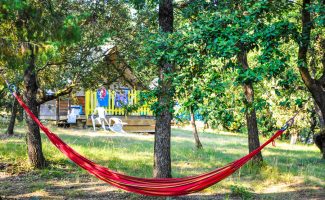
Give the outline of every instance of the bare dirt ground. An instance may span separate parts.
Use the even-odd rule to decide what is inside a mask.
[[[17,174],[11,174],[2,172],[0,175],[0,199],[51,199],[122,199],[143,199],[147,200],[160,199],[165,199],[167,198],[148,197],[124,192],[98,180],[89,175],[84,175],[75,179],[55,179],[57,178],[50,179],[41,177],[34,171]],[[325,199],[325,193],[324,188],[314,187],[316,186],[311,187],[300,182],[287,185],[283,184],[271,186],[271,187],[260,193],[254,193],[249,199],[308,199],[321,200]],[[197,193],[192,195],[168,198],[167,199],[189,200],[200,199],[247,199],[240,196],[227,193],[205,194],[207,193]],[[10,165],[6,165],[2,163],[0,167],[10,167]]]

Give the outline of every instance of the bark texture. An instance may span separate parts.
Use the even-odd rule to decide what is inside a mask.
[[[192,130],[195,141],[196,148],[199,149],[203,148],[202,143],[200,141],[197,129],[195,117],[193,108],[191,107],[190,111],[191,121]]]
[[[246,117],[248,133],[248,138],[249,152],[251,152],[257,148],[260,147],[260,143],[258,135],[258,131],[256,113],[255,109],[253,105],[254,101],[254,89],[252,83],[244,83],[243,88],[244,88],[245,98],[246,99],[245,103],[246,109],[246,114],[245,112]],[[238,60],[244,70],[250,69],[249,68],[249,67],[247,59],[247,54],[246,52],[242,52],[242,53],[238,55]],[[256,156],[253,157],[253,162],[257,163],[263,161],[263,157],[260,151]]]
[[[315,134],[315,131],[317,124],[316,109],[313,109],[309,112],[311,112],[310,129],[310,130],[307,135],[306,137],[305,144],[308,144],[311,137],[312,136],[316,135]]]
[[[162,60],[159,69],[159,78],[160,78],[158,102],[159,102],[159,111],[157,112],[154,148],[154,168],[153,172],[154,177],[161,178],[167,178],[171,177],[171,163],[170,148],[171,126],[172,112],[171,114],[172,103],[172,99],[173,95],[171,89],[172,80],[168,76],[168,74],[171,74],[173,70],[173,66],[167,60]],[[172,0],[160,0],[159,5],[159,24],[161,31],[167,33],[171,33],[173,30],[173,9]]]
[[[16,99],[15,98],[12,106],[11,115],[7,131],[8,136],[9,135],[14,135],[14,130],[16,119],[18,108],[18,103]]]
[[[318,106],[316,102],[314,102],[315,110],[315,111],[317,114],[319,120],[319,124],[322,131],[323,130],[325,129],[325,122],[321,111]]]
[[[314,140],[316,145],[320,150],[322,154],[322,158],[325,159],[325,135],[324,130],[323,132],[314,136]]]
[[[43,156],[41,140],[40,131],[39,127],[33,120],[33,119],[26,115],[26,122],[28,127],[26,139],[27,139],[27,145],[28,155],[29,161],[32,166],[36,168],[42,168],[46,166],[46,162],[44,156]],[[30,59],[27,67],[24,73],[24,85],[25,85],[23,98],[27,106],[29,107],[36,117],[38,117],[38,109],[37,96],[36,98],[38,88],[35,71],[35,61],[34,48],[30,43],[29,47],[30,51]]]

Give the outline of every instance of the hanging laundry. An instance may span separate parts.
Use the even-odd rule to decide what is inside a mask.
[[[101,107],[108,107],[108,104],[109,94],[105,87],[101,87],[101,88],[97,90],[97,96],[98,106]]]
[[[129,93],[128,89],[126,89],[122,90],[116,91],[115,100],[115,107],[121,108],[122,107],[126,105],[128,105],[128,91]]]

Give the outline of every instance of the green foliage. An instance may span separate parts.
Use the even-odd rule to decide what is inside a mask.
[[[107,82],[116,80],[116,76],[111,76],[107,71],[107,62],[104,58],[108,53],[110,48],[118,45],[122,47],[129,44],[119,42],[120,40],[127,41],[130,36],[124,30],[130,28],[129,18],[129,9],[123,3],[109,2],[95,2],[89,1],[81,3],[73,1],[55,1],[47,2],[17,0],[13,1],[1,1],[0,6],[2,15],[0,17],[0,43],[2,47],[0,51],[0,64],[10,70],[6,70],[6,75],[10,81],[19,84],[23,81],[13,77],[22,77],[24,70],[30,61],[31,45],[35,55],[36,72],[39,85],[42,91],[57,91],[73,83],[85,89],[95,87],[104,83],[97,80],[106,77],[112,77]],[[11,73],[16,75],[11,77]]]
[[[249,109],[255,108],[258,112],[258,124],[263,135],[267,135],[279,127],[284,121],[277,119],[281,109],[290,110],[290,113],[294,113],[295,105],[302,106],[307,93],[298,77],[296,66],[297,47],[292,40],[299,40],[299,25],[295,20],[297,8],[294,3],[259,1],[246,1],[241,3],[220,1],[215,4],[202,1],[191,4],[181,12],[182,16],[178,30],[170,38],[174,39],[174,50],[169,50],[169,55],[174,56],[174,60],[179,70],[175,79],[175,85],[178,97],[177,101],[184,107],[193,105],[213,127],[217,127],[221,124],[223,128],[240,131],[243,123],[243,113]],[[245,100],[240,91],[236,87],[254,82],[255,96],[255,102],[251,105],[245,105]],[[238,64],[238,54],[244,51],[248,53],[248,63],[251,68],[245,69]],[[314,8],[315,16],[320,16],[318,2],[314,6],[318,5],[318,9]],[[273,90],[276,96],[274,97]],[[304,127],[305,125],[297,126]]]
[[[125,111],[126,115],[127,115],[132,112],[137,110],[141,107],[146,104],[150,106],[152,111],[158,110],[155,108],[156,104],[156,97],[155,90],[151,91],[140,91],[140,92],[137,96],[138,102],[135,104],[131,105],[127,104],[122,106],[122,107]]]
[[[294,23],[281,17],[291,10],[293,5],[280,2],[274,4],[266,1],[247,1],[239,5],[234,2],[228,3],[219,0],[215,6],[208,2],[203,3],[195,2],[181,12],[183,16],[180,26],[174,34],[163,40],[169,48],[161,52],[157,44],[155,51],[158,59],[152,63],[157,63],[163,58],[175,61],[178,70],[174,82],[176,88],[177,100],[181,105],[188,108],[192,106],[203,114],[205,120],[216,126],[221,123],[224,128],[238,130],[242,127],[241,121],[233,116],[243,117],[237,114],[250,109],[248,104],[245,109],[238,101],[235,106],[233,102],[230,106],[231,91],[226,90],[243,84],[256,83],[282,76],[288,67],[289,54],[282,47],[290,38],[297,35],[297,29]],[[238,54],[244,51],[248,52],[249,63],[253,63],[249,69],[245,69],[237,64]],[[261,111],[266,107],[267,101],[259,96],[253,108]],[[296,79],[288,72],[289,80],[281,82],[282,86],[287,86]],[[242,95],[236,95],[236,100],[243,100]],[[200,11],[200,7],[207,8]],[[154,41],[158,41],[155,37]]]
[[[232,185],[231,184],[230,189],[232,194],[236,196],[238,196],[242,199],[251,199],[253,196],[251,192],[250,192],[248,188],[242,186]]]
[[[177,111],[186,113],[191,108],[204,117],[202,119],[213,127],[236,131],[243,131],[246,111],[253,108],[257,110],[259,129],[263,135],[268,135],[283,123],[288,115],[293,114],[297,106],[301,107],[307,98],[308,94],[301,81],[296,66],[307,67],[306,63],[297,60],[298,45],[305,38],[300,38],[300,7],[296,2],[258,0],[236,1],[192,1],[188,5],[181,2],[175,2],[175,16],[174,31],[171,35],[160,32],[157,22],[157,6],[159,2],[154,0],[142,1],[137,0],[112,2],[108,1],[88,1],[81,3],[70,1],[53,1],[49,2],[14,0],[5,0],[0,2],[0,45],[0,65],[10,69],[5,74],[11,81],[20,84],[22,80],[14,77],[21,77],[29,59],[30,53],[24,41],[30,41],[34,46],[36,54],[36,68],[40,85],[43,90],[59,90],[74,81],[78,82],[79,87],[94,89],[103,84],[109,84],[117,79],[120,75],[118,66],[128,66],[145,86],[149,86],[154,78],[158,78],[158,66],[164,61],[169,60],[174,66],[175,70],[166,74],[167,79],[172,81],[172,89],[168,92],[176,94],[174,100],[182,107]],[[313,1],[307,8],[312,14],[313,27],[308,62],[315,70],[313,76],[320,79],[322,72],[322,46],[324,27],[324,5],[319,1]],[[161,89],[157,87],[143,96],[156,112],[161,111],[156,101]],[[254,85],[255,99],[253,104],[247,104],[241,86],[250,83]],[[118,55],[115,63],[107,61],[108,49],[113,46],[117,49]],[[238,55],[247,52],[249,68],[244,70],[238,61]],[[144,102],[124,108],[129,112],[133,111]],[[304,123],[296,129],[308,128],[308,124]],[[29,23],[21,23],[25,19]],[[174,105],[169,105],[172,111]]]

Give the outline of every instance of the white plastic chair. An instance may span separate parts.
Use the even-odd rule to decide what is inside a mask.
[[[91,116],[91,118],[93,126],[94,131],[96,131],[96,120],[100,125],[101,123],[102,127],[106,132],[105,121],[108,126],[109,126],[109,124],[106,118],[106,111],[104,107],[97,107],[94,111],[94,112]],[[98,115],[96,118],[95,115],[96,111],[98,114]]]
[[[78,108],[75,106],[71,106],[71,108],[68,112],[67,119],[67,123],[71,124],[75,124],[77,123],[77,119],[80,114],[80,108]]]
[[[124,122],[122,122],[122,120],[118,118],[112,117],[113,118],[109,118],[109,129],[114,132],[119,133],[126,133],[123,129],[123,125],[128,124]],[[111,123],[114,122],[114,124]]]

